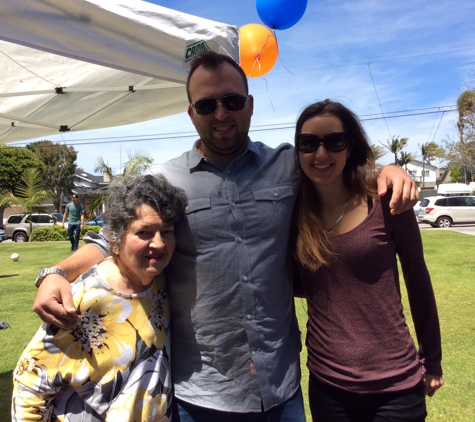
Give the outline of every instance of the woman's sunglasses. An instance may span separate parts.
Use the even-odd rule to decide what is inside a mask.
[[[249,96],[245,96],[238,94],[230,94],[224,96],[219,100],[212,98],[207,98],[197,101],[193,104],[189,105],[194,108],[199,115],[208,115],[214,113],[217,109],[218,105],[218,101],[220,101],[226,109],[228,111],[239,111],[243,109],[247,100],[248,100]]]
[[[311,153],[317,151],[321,143],[323,143],[325,149],[330,152],[340,152],[347,148],[349,144],[349,137],[346,133],[340,132],[334,132],[336,133],[331,133],[322,138],[312,134],[301,134],[297,135],[296,140],[296,146],[299,151],[303,153]]]

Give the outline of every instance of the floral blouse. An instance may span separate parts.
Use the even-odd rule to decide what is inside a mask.
[[[160,422],[171,420],[172,385],[169,360],[170,352],[169,322],[170,313],[165,276],[158,276],[147,290],[138,294],[124,294],[114,290],[100,278],[94,266],[72,284],[74,302],[81,317],[75,328],[68,331],[44,322],[21,356],[13,375],[14,383],[12,406],[12,421],[56,421],[85,422],[108,421]]]

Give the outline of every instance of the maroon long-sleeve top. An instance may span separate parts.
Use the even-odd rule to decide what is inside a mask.
[[[418,226],[412,210],[394,216],[389,213],[388,198],[377,201],[365,220],[352,231],[331,238],[331,245],[334,255],[330,265],[313,272],[298,265],[294,284],[296,294],[307,297],[309,318],[307,325],[308,368],[313,375],[322,382],[347,390],[359,393],[371,393],[397,391],[412,387],[421,381],[422,371],[434,375],[442,375],[441,362],[442,355],[439,322],[431,280],[424,260],[422,242]],[[415,346],[406,323],[401,302],[396,253],[399,257],[407,290],[419,348]]]

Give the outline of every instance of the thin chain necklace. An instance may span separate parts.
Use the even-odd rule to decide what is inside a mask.
[[[334,229],[339,223],[341,221],[345,214],[346,210],[351,194],[352,193],[350,193],[344,205],[342,213],[333,226],[328,229],[328,231],[330,231]]]

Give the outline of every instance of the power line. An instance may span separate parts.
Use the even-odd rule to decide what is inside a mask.
[[[108,144],[129,142],[138,142],[157,141],[177,139],[196,138],[197,132],[172,132],[172,133],[141,135],[135,135],[127,136],[124,140],[124,136],[104,137],[77,139],[69,141],[64,140],[64,145],[71,146],[91,145],[96,144],[100,141],[103,144]],[[456,104],[448,106],[430,107],[400,111],[362,115],[359,116],[360,121],[370,121],[394,118],[401,118],[440,113],[444,113],[458,111]],[[286,123],[280,123],[251,126],[249,133],[260,132],[265,132],[295,129],[295,122],[288,122]],[[15,145],[24,146],[29,142],[19,142]]]
[[[367,61],[356,61],[352,62],[347,59],[339,61],[329,62],[327,64],[319,62],[318,64],[301,64],[297,61],[294,61],[290,67],[291,70],[297,74],[302,70],[310,70],[331,69],[367,65]],[[453,48],[449,50],[443,50],[421,53],[417,52],[397,55],[390,57],[378,59],[371,59],[371,64],[410,59],[436,55],[447,55],[451,53],[454,53],[473,50],[475,49],[475,45],[465,47]],[[284,73],[286,69],[273,69],[273,74]]]
[[[386,127],[388,131],[389,137],[390,140],[392,137],[388,124],[384,115],[384,114],[380,100],[376,87],[373,76],[371,70],[370,63],[367,63],[371,79],[380,108]]]

